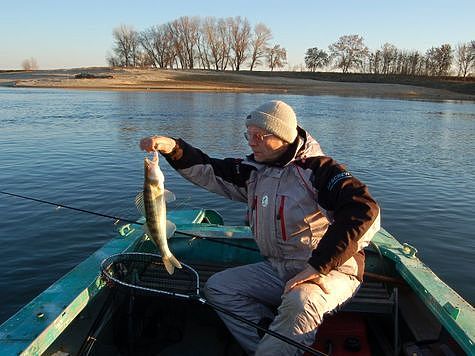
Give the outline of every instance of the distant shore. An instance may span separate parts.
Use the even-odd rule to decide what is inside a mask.
[[[100,68],[78,68],[76,69],[28,71],[0,71],[0,86],[7,87],[68,88],[78,89],[101,90],[167,91],[228,92],[264,93],[312,95],[327,95],[424,100],[462,100],[475,101],[475,77],[464,81],[447,78],[435,78],[391,77],[374,75],[330,73],[290,72],[233,72],[229,71],[223,72],[199,70],[120,69]]]

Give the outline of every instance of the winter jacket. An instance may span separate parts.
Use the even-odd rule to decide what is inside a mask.
[[[343,165],[324,155],[318,143],[304,129],[298,128],[299,136],[278,161],[271,164],[257,163],[251,155],[243,159],[220,159],[212,158],[178,138],[174,152],[165,156],[170,164],[185,178],[206,189],[231,199],[247,203],[250,226],[262,256],[270,261],[280,273],[282,277],[287,279],[304,269],[308,261],[319,273],[326,274],[333,268],[355,276],[361,280],[364,270],[364,248],[379,229],[379,207],[370,195],[366,186],[348,172]]]

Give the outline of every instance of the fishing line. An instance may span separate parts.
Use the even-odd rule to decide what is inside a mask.
[[[84,209],[74,207],[62,204],[52,202],[40,199],[24,196],[19,194],[9,193],[11,192],[0,191],[1,194],[3,194],[19,198],[28,200],[42,203],[52,205],[57,207],[64,208],[72,210],[90,214],[108,218],[125,222],[143,225],[145,224],[136,221],[115,216],[100,213]]]
[[[105,214],[85,209],[79,208],[44,200],[4,191],[0,191],[0,193],[6,195],[23,199],[33,201],[71,210],[85,213],[115,220],[116,222],[120,221],[140,225],[145,225],[144,223],[133,220],[112,215]],[[259,250],[255,248],[240,245],[235,243],[224,241],[218,238],[213,237],[194,234],[181,231],[177,230],[176,233],[186,236],[209,241],[238,248],[252,251],[259,252]]]

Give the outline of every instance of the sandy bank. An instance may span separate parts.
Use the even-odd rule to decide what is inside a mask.
[[[258,75],[251,72],[242,73],[195,70],[186,71],[182,70],[150,70],[128,69],[88,68],[53,70],[25,72],[21,71],[11,72],[0,72],[0,86],[19,87],[64,88],[99,90],[182,91],[225,92],[241,92],[280,93],[310,95],[327,95],[428,100],[464,100],[475,101],[475,95],[460,93],[442,89],[437,89],[411,85],[376,83],[326,81],[303,78],[292,78],[288,76],[283,76],[276,72],[269,75]],[[99,76],[112,76],[112,78],[101,78],[75,79],[75,75],[84,72]]]

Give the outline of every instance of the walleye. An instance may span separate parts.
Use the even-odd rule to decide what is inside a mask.
[[[169,249],[167,239],[174,234],[176,227],[172,222],[166,220],[166,203],[175,200],[174,194],[169,191],[164,189],[164,176],[158,164],[159,160],[157,151],[155,150],[153,160],[144,157],[144,184],[143,191],[138,194],[135,200],[136,205],[139,211],[146,219],[145,232],[155,243],[159,249],[161,254],[162,260],[169,274],[173,274],[175,267],[182,268],[181,264],[173,255]]]

